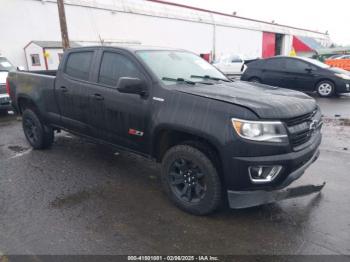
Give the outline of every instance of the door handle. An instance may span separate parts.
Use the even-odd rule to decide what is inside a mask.
[[[104,97],[100,94],[96,94],[98,93],[92,95],[95,100],[104,100]]]
[[[68,90],[65,86],[61,86],[60,88],[61,92],[65,93],[69,91]]]

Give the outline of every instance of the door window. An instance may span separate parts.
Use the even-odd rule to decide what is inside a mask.
[[[300,72],[305,73],[306,68],[310,67],[305,62],[294,59],[288,59],[286,63],[286,67],[287,71],[292,72]]]
[[[99,75],[98,82],[104,84],[111,86],[116,87],[117,84],[120,77],[129,77],[142,79],[143,78],[142,74],[134,63],[128,58],[123,55],[117,53],[109,52],[104,52],[102,59]]]
[[[71,53],[68,57],[68,58],[64,72],[70,76],[78,79],[85,80],[89,80],[90,65],[92,61],[93,52],[92,51],[88,51],[86,52],[81,52]]]

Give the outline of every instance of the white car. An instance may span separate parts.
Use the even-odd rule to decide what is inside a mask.
[[[223,56],[219,58],[216,62],[213,63],[213,65],[226,75],[230,76],[235,75],[240,75],[246,70],[247,66],[245,65],[245,61],[243,57],[239,55],[226,55],[228,56]]]
[[[10,98],[6,90],[6,79],[9,71],[13,71],[17,69],[10,63],[6,57],[0,56],[0,114],[8,111],[8,110],[12,109]]]
[[[345,59],[350,59],[350,55],[343,55],[334,59],[338,60]]]

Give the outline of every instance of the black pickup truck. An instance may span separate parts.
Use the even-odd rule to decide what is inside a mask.
[[[164,189],[171,200],[180,208],[194,214],[208,214],[227,201],[231,208],[245,208],[320,191],[323,185],[307,185],[291,188],[287,186],[302,175],[307,167],[318,158],[321,139],[321,112],[313,99],[302,93],[255,83],[231,81],[215,68],[195,54],[182,50],[138,46],[123,47],[86,47],[67,50],[57,71],[35,72],[11,72],[6,80],[13,105],[22,116],[24,134],[34,149],[44,149],[50,147],[54,140],[54,132],[62,129],[75,134],[89,138],[99,143],[106,143],[121,150],[128,150],[160,162],[162,166],[161,173]]]

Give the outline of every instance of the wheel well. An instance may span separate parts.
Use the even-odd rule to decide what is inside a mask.
[[[157,161],[161,162],[164,155],[168,149],[176,145],[181,144],[187,144],[191,145],[201,150],[200,145],[204,146],[214,154],[216,155],[217,159],[212,159],[216,161],[221,161],[219,152],[215,146],[211,142],[206,139],[199,136],[184,132],[171,130],[162,130],[157,134],[157,138],[154,149],[154,154]]]
[[[22,114],[25,109],[28,108],[32,109],[37,112],[37,108],[33,101],[32,100],[28,98],[22,98],[24,97],[20,98],[19,98],[17,103],[18,105],[19,114]]]
[[[248,81],[250,81],[254,79],[256,79],[260,81],[261,81],[261,78],[260,78],[256,76],[253,76],[249,78]]]
[[[330,79],[326,78],[322,78],[324,79],[319,79],[321,80],[317,81],[314,87],[316,92],[317,90],[317,88],[318,84],[324,81],[328,81],[332,83],[334,87],[334,89],[336,89],[336,86],[334,81]],[[335,91],[337,90],[333,90]]]

